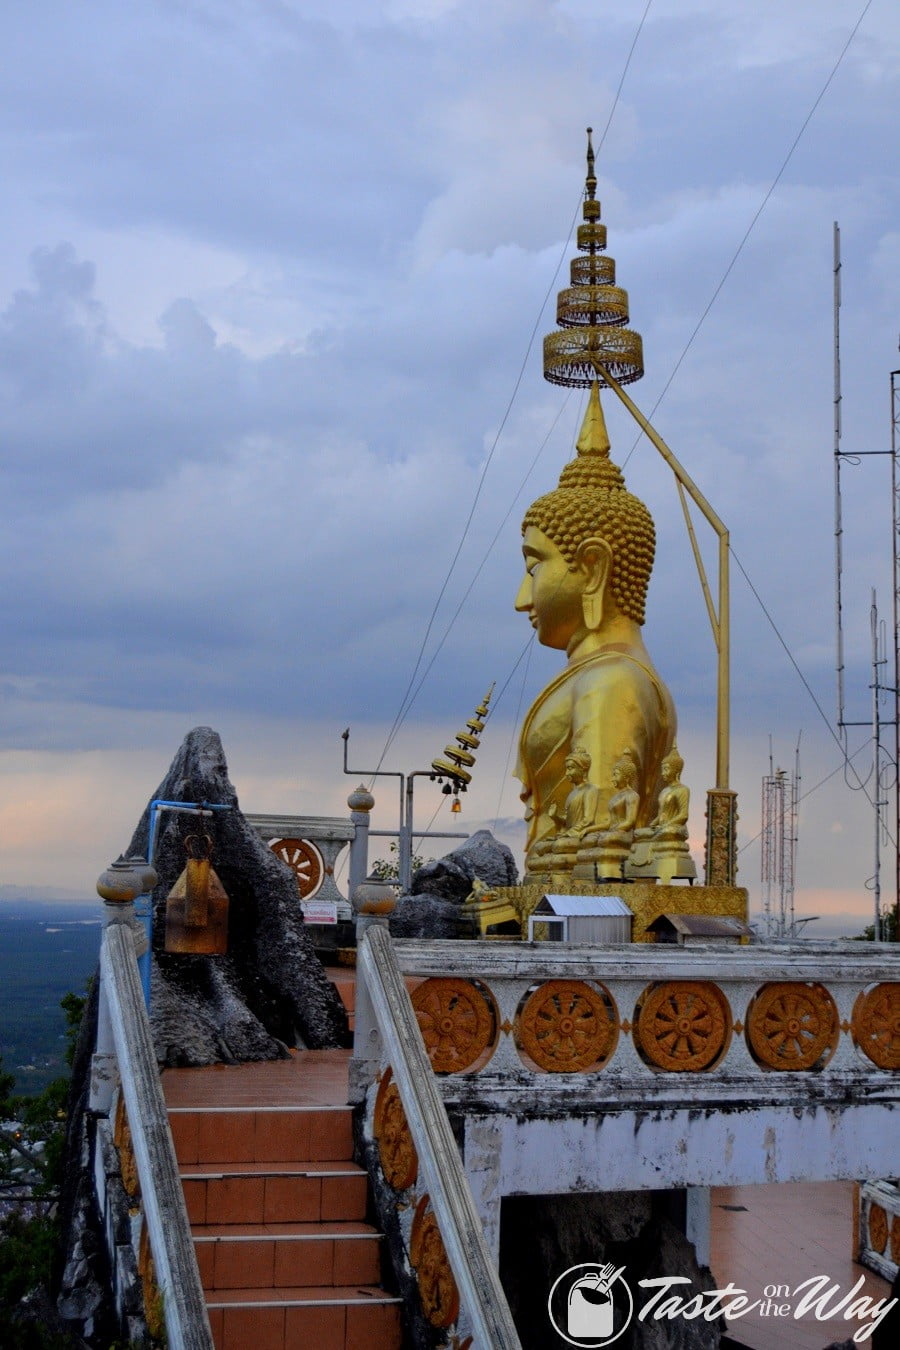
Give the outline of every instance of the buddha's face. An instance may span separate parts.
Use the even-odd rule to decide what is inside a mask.
[[[528,525],[523,536],[523,553],[525,561],[525,574],[515,601],[515,610],[527,613],[541,643],[552,648],[567,650],[574,639],[584,628],[582,597],[585,583],[584,578],[578,571],[571,569],[556,545],[536,526]]]
[[[586,776],[586,772],[582,763],[578,760],[570,756],[565,760],[565,772],[568,779],[576,786],[583,782]]]

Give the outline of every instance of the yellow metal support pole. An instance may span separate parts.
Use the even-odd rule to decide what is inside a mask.
[[[663,439],[618,382],[601,362],[594,360],[598,375],[617,396],[672,470],[678,482],[685,489],[717,535],[719,542],[718,616],[710,615],[718,659],[717,678],[717,731],[716,790],[728,790],[730,750],[730,639],[729,534],[724,524]],[[702,588],[705,582],[703,570],[699,565]]]

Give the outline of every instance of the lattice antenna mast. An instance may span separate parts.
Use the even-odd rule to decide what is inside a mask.
[[[893,561],[893,630],[894,652],[894,749],[895,774],[894,813],[895,902],[893,940],[900,943],[900,474],[898,470],[898,454],[900,450],[900,370],[893,370],[890,375],[891,423],[892,519]]]
[[[764,906],[766,937],[796,937],[795,903],[796,860],[798,841],[800,767],[798,738],[793,772],[789,775],[785,769],[774,769],[770,740],[769,773],[762,779],[762,817],[761,878],[764,885]]]
[[[834,411],[834,511],[836,645],[836,673],[837,725],[846,756],[846,737],[844,689],[844,652],[842,610],[842,581],[843,571],[842,538],[843,534],[841,492],[841,435],[842,431],[841,404],[840,327],[841,285],[840,229],[837,221],[833,223],[833,327],[834,339],[833,405]]]

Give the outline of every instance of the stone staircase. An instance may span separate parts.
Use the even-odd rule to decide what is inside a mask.
[[[346,1103],[347,1051],[301,1051],[285,1062],[164,1071],[163,1084],[216,1350],[297,1350],[308,1345],[316,1350],[399,1350],[402,1340],[400,1301],[381,1288],[381,1235],[367,1222],[368,1184],[366,1173],[352,1161],[351,1112]]]

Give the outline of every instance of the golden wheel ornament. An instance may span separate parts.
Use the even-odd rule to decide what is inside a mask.
[[[411,999],[429,1059],[436,1073],[462,1072],[474,1065],[493,1042],[496,1025],[496,1011],[489,994],[474,982],[454,977],[437,977],[426,980],[413,991]]]
[[[415,1182],[418,1172],[418,1159],[397,1085],[389,1070],[379,1086],[374,1113],[374,1135],[378,1145],[381,1165],[385,1177],[393,1190],[404,1191]]]
[[[703,1071],[718,1060],[726,1047],[730,1031],[730,1012],[727,1001],[716,985],[707,982],[672,981],[650,987],[642,998],[635,1036],[638,1049],[652,1066],[668,1071]]]
[[[295,876],[301,901],[309,899],[317,892],[321,885],[324,875],[324,866],[322,858],[317,849],[306,840],[294,838],[285,838],[272,841],[270,848],[291,870]]]
[[[900,1266],[900,1215],[894,1215],[891,1222],[890,1239],[890,1259],[896,1265]]]
[[[451,1326],[459,1317],[460,1303],[459,1294],[435,1216],[430,1207],[430,1199],[426,1194],[419,1202],[413,1222],[410,1243],[410,1261],[416,1272],[420,1297],[424,1314],[433,1326],[443,1328]]]
[[[615,1046],[617,1035],[615,1005],[605,988],[602,994],[590,985],[579,981],[553,980],[541,985],[527,997],[517,1020],[517,1041],[520,1048],[539,1068],[549,1072],[576,1072],[590,1069],[609,1058]]]
[[[832,997],[822,985],[785,982],[764,985],[750,1005],[747,1020],[747,1035],[751,1051],[759,1063],[773,1069],[792,1071],[812,1068],[834,1047],[838,1032],[838,1013]]]
[[[887,1217],[884,1207],[872,1202],[868,1211],[868,1227],[869,1247],[876,1253],[883,1254],[887,1245],[889,1233]]]
[[[852,1028],[855,1043],[876,1066],[886,1069],[900,1069],[900,983],[882,983],[864,994],[857,1000],[852,1019]]]

